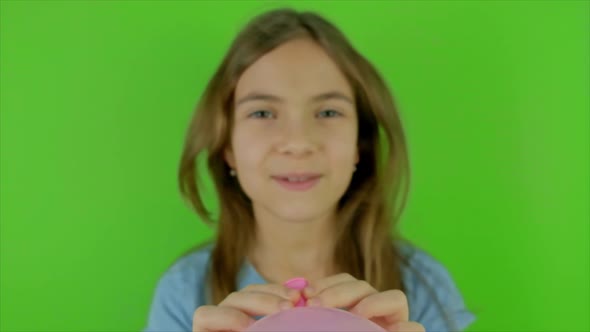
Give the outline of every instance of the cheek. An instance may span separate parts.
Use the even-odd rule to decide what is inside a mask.
[[[353,165],[356,161],[357,149],[357,132],[355,128],[347,127],[330,132],[330,136],[324,139],[326,151],[328,152],[331,162],[336,164],[335,166]]]
[[[265,140],[259,137],[261,131],[249,130],[242,128],[236,128],[233,133],[232,142],[233,151],[236,162],[236,168],[243,173],[243,172],[247,172],[256,167],[261,161],[267,148],[265,145]]]
[[[240,128],[234,131],[234,135],[232,139],[233,151],[236,163],[236,170],[238,174],[238,181],[245,194],[253,201],[265,201],[267,194],[264,189],[270,178],[265,178],[265,158],[267,157],[269,146],[268,139],[264,130],[253,130],[250,128]]]

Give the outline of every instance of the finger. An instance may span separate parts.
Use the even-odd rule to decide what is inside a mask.
[[[327,288],[344,282],[358,280],[351,275],[347,273],[342,273],[318,280],[316,281],[310,282],[309,286],[304,289],[304,295],[308,298],[312,297]]]
[[[241,291],[246,292],[261,292],[273,294],[284,298],[288,300],[294,301],[298,300],[300,296],[300,292],[294,289],[290,289],[282,285],[276,284],[252,284],[243,288]]]
[[[320,292],[314,297],[308,299],[308,305],[313,306],[335,307],[347,309],[354,306],[363,299],[378,292],[370,284],[365,281],[359,280],[355,280],[353,281],[343,282],[334,286],[327,288]]]
[[[267,315],[275,313],[281,310],[288,309],[293,307],[293,302],[277,295],[263,292],[253,292],[240,291],[238,292],[234,292],[227,296],[218,306],[235,308],[251,316]]]
[[[386,330],[390,332],[425,332],[425,330],[424,326],[416,322],[399,322],[394,324],[387,327]]]
[[[214,306],[209,305],[199,307],[195,312],[193,316],[193,332],[216,331],[242,331],[253,323],[254,319],[234,308]]]
[[[399,322],[405,322],[409,320],[409,311],[407,297],[401,290],[389,290],[383,292],[370,295],[363,299],[350,310],[351,312],[366,318],[382,317],[387,324],[393,324]]]

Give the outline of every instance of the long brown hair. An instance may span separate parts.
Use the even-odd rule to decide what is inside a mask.
[[[406,201],[409,183],[409,164],[404,132],[392,95],[383,79],[371,63],[356,50],[339,29],[318,14],[287,9],[275,9],[260,15],[251,20],[236,37],[204,92],[196,109],[187,134],[179,169],[179,182],[181,193],[208,224],[217,224],[217,236],[211,257],[209,276],[211,302],[216,304],[237,288],[236,277],[255,238],[255,224],[251,203],[234,177],[229,176],[229,168],[223,157],[223,152],[230,140],[232,125],[233,100],[236,83],[243,72],[261,56],[287,41],[297,38],[311,38],[327,52],[347,78],[354,91],[359,122],[359,162],[348,189],[339,202],[337,238],[334,259],[337,267],[359,279],[366,280],[378,290],[403,289],[400,266],[402,258],[394,244],[399,234],[392,234]],[[197,168],[197,156],[206,154],[208,168],[217,190],[220,210],[218,218],[212,218],[204,203]]]

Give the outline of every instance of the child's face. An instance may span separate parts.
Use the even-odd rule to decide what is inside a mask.
[[[328,216],[335,211],[337,203],[348,187],[358,158],[357,145],[358,123],[353,92],[347,81],[336,65],[322,49],[310,40],[298,39],[284,44],[263,56],[248,68],[240,78],[237,84],[234,101],[234,123],[231,144],[225,152],[226,161],[237,173],[240,184],[253,203],[255,212],[273,215],[280,218],[295,221]]]

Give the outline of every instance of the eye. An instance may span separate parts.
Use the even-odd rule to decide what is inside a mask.
[[[248,115],[249,118],[273,118],[274,116],[272,112],[265,110],[260,110],[253,112]]]
[[[317,116],[321,118],[337,117],[342,115],[343,114],[339,112],[334,110],[328,109],[320,112],[319,112]]]

